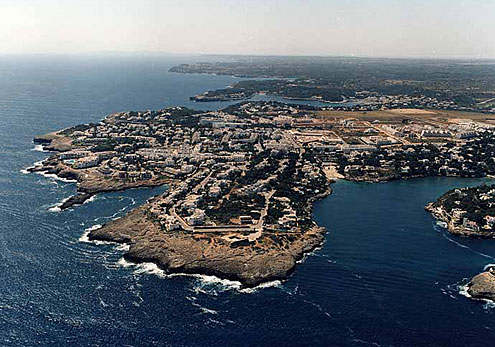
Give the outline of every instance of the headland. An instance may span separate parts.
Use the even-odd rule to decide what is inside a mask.
[[[459,112],[409,109],[387,110],[374,113],[321,111],[302,106],[273,102],[242,102],[220,111],[206,112],[177,107],[154,111],[134,111],[111,114],[99,123],[80,125],[34,139],[55,154],[30,170],[77,181],[78,194],[62,203],[61,209],[81,204],[95,194],[132,188],[167,185],[167,191],[120,218],[90,232],[89,239],[130,244],[125,258],[138,262],[152,262],[168,273],[206,274],[239,281],[247,288],[269,281],[286,279],[295,269],[296,262],[323,243],[325,231],[312,220],[313,203],[331,194],[330,184],[335,179],[372,182],[431,176],[483,177],[495,173],[495,163],[479,164],[488,153],[494,136],[491,124],[480,115],[476,119],[458,118],[466,115]]]

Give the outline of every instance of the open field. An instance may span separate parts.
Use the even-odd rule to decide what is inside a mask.
[[[400,115],[433,115],[436,113],[433,111],[422,109],[394,109],[389,111],[388,112]]]
[[[325,118],[334,118],[339,119],[354,118],[369,121],[375,120],[377,119],[383,121],[400,121],[407,118],[421,118],[427,120],[435,120],[460,119],[464,120],[468,119],[480,121],[495,120],[495,114],[488,114],[473,112],[442,110],[399,109],[393,109],[395,110],[371,111],[336,111],[332,110],[316,111],[316,115]]]

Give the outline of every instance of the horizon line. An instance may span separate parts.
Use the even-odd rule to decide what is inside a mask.
[[[380,55],[334,54],[287,54],[265,53],[216,53],[194,52],[180,52],[158,51],[119,51],[92,51],[70,52],[0,52],[0,57],[11,56],[84,56],[99,55],[103,56],[108,55],[152,55],[202,57],[235,57],[278,58],[345,58],[350,59],[354,58],[359,59],[398,59],[411,60],[415,59],[420,60],[465,60],[488,61],[495,61],[495,57],[475,56],[469,55],[463,56],[455,55],[457,56],[421,55]]]

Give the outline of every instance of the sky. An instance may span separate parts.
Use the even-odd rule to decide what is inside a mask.
[[[372,56],[386,57],[495,58],[495,0],[284,0],[70,0],[0,0],[0,54],[64,54],[110,52],[159,52],[179,54],[222,54]]]

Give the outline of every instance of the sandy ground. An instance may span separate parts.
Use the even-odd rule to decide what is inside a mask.
[[[401,115],[434,115],[437,113],[432,111],[420,109],[395,109],[388,111],[388,112]]]
[[[339,119],[356,118],[356,119],[372,121],[377,119],[383,121],[399,121],[402,119],[412,117],[420,117],[425,120],[432,119],[463,119],[461,120],[471,119],[476,121],[491,120],[495,120],[495,115],[472,112],[461,111],[439,110],[404,109],[397,109],[395,110],[373,111],[316,111],[317,116],[324,118],[334,118]]]
[[[336,167],[334,166],[324,166],[323,169],[324,172],[327,178],[327,179],[331,180],[342,179],[345,177],[339,173],[338,172]]]

